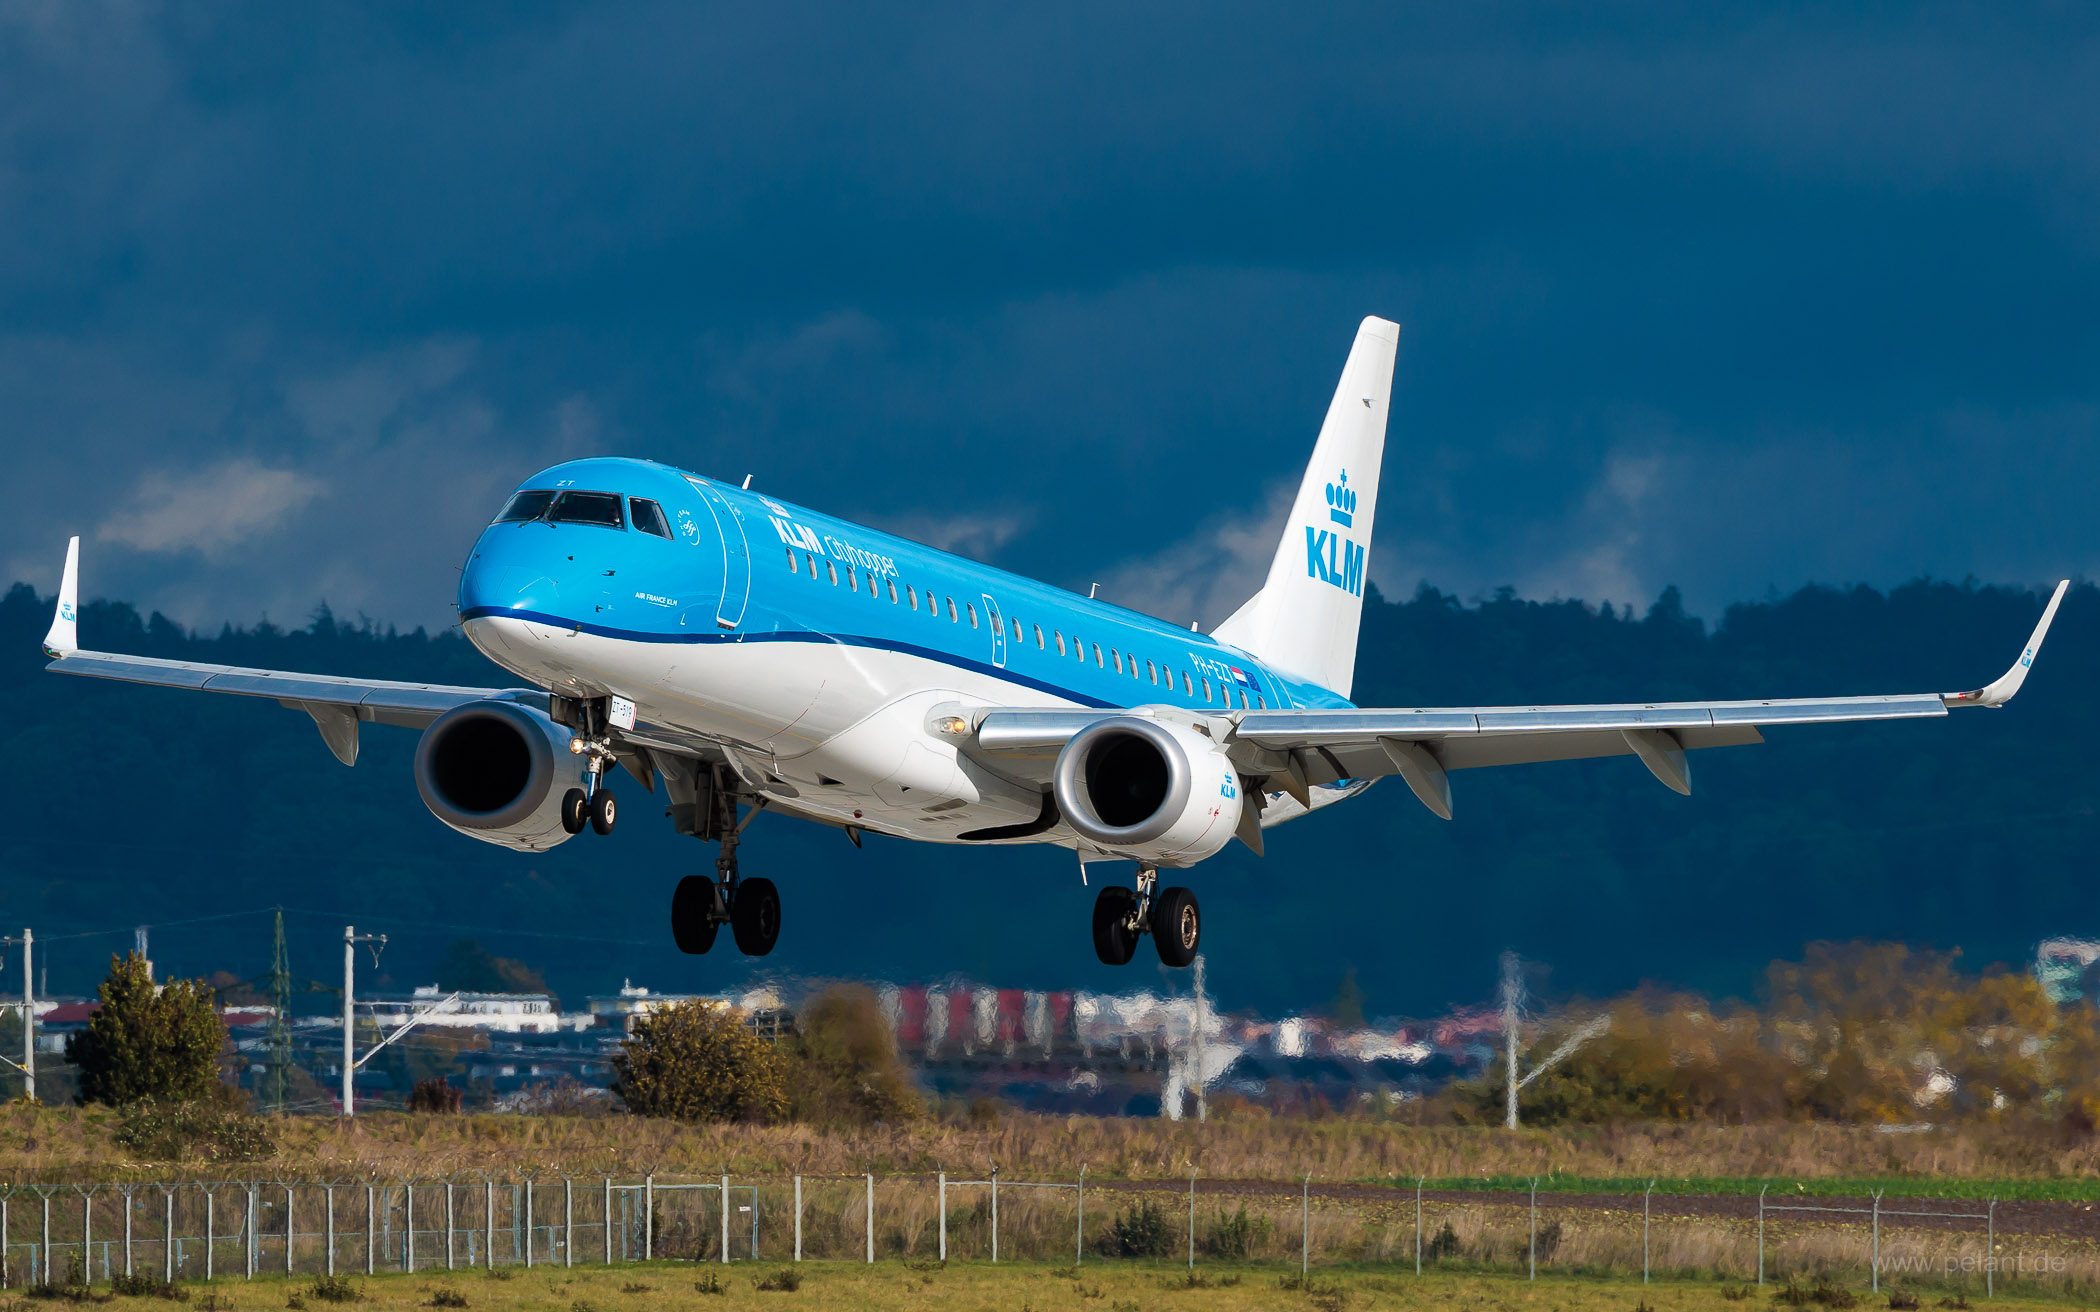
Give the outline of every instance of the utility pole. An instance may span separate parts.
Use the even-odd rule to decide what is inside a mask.
[[[1194,959],[1194,988],[1192,1036],[1193,1070],[1197,1121],[1201,1123],[1207,1122],[1207,1102],[1204,1075],[1205,1005],[1205,965],[1203,955],[1199,952]]]
[[[344,936],[344,976],[342,1030],[341,1091],[342,1114],[346,1117],[354,1116],[354,1075],[355,1069],[353,1007],[355,947],[360,942],[376,943],[375,962],[378,949],[384,947],[386,935],[356,935],[354,926],[346,925]]]
[[[271,1004],[273,1011],[268,1029],[267,1040],[271,1066],[270,1083],[270,1101],[275,1111],[282,1115],[285,1108],[291,1052],[289,1025],[289,1008],[291,1004],[291,989],[282,911],[280,906],[275,909],[275,926],[271,983]]]
[[[135,953],[144,962],[150,982],[154,977],[153,963],[150,958],[149,943],[149,926],[135,926]]]
[[[32,929],[25,927],[19,937],[0,937],[0,945],[22,947],[23,983],[22,994],[23,1058],[18,1067],[24,1077],[24,1097],[32,1102],[36,1101],[35,1066],[35,1028],[33,956],[34,935]]]
[[[1518,956],[1512,949],[1501,953],[1503,1021],[1506,1052],[1506,1129],[1518,1129],[1518,1078],[1517,1073],[1519,1032],[1518,1011],[1521,988]]]

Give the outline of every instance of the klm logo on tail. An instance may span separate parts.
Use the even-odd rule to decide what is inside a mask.
[[[1308,576],[1337,587],[1353,596],[1362,596],[1366,549],[1335,531],[1309,525],[1305,527]],[[1335,525],[1351,527],[1359,495],[1347,486],[1347,474],[1344,470],[1336,482],[1326,485],[1325,492],[1329,518]]]

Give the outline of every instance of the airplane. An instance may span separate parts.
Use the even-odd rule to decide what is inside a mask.
[[[660,780],[675,831],[717,844],[713,873],[680,878],[670,901],[670,934],[685,953],[707,953],[725,923],[741,953],[765,956],[780,934],[781,900],[772,880],[739,875],[738,843],[756,816],[770,811],[863,834],[969,846],[1055,844],[1090,862],[1135,862],[1134,884],[1103,886],[1091,911],[1094,949],[1104,964],[1126,964],[1147,935],[1166,966],[1189,966],[1201,944],[1202,912],[1191,889],[1158,884],[1159,871],[1189,869],[1236,841],[1261,855],[1266,831],[1398,776],[1428,810],[1451,819],[1454,770],[1630,754],[1672,791],[1690,793],[1689,751],[1761,742],[1763,727],[1946,716],[1953,709],[2004,706],[2020,689],[2069,584],[2057,586],[2018,661],[1994,683],[1963,693],[1618,705],[1364,708],[1350,702],[1399,325],[1374,316],[1361,322],[1262,588],[1209,635],[1036,581],[718,479],[644,459],[594,458],[560,463],[521,482],[471,548],[458,586],[458,620],[468,640],[525,687],[468,688],[230,667],[80,650],[77,635],[79,538],[70,541],[46,651],[56,672],[265,698],[308,713],[333,754],[353,766],[365,723],[420,728],[413,781],[429,812],[461,834],[521,851],[542,852],[584,831],[611,834],[619,812],[605,776],[618,767],[653,794]]]

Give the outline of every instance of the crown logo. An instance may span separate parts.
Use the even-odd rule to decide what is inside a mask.
[[[1347,487],[1347,475],[1344,469],[1336,482],[1327,484],[1325,488],[1325,494],[1331,521],[1345,527],[1352,526],[1354,512],[1358,499],[1357,491]]]

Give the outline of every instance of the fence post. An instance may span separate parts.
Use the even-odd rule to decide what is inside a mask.
[[[1765,1198],[1767,1186],[1762,1186],[1758,1200],[1757,1243],[1758,1263],[1757,1261],[1757,1283],[1761,1288],[1765,1282]]]
[[[564,1259],[563,1264],[565,1268],[573,1268],[574,1261],[573,1178],[564,1174],[564,1234],[563,1243]]]
[[[164,1237],[164,1254],[165,1280],[172,1284],[175,1274],[174,1215],[174,1190],[163,1185],[165,1226]]]
[[[654,1255],[653,1198],[653,1173],[645,1176],[644,1189],[644,1232],[643,1261],[652,1260]]]
[[[604,1182],[602,1225],[604,1264],[608,1266],[612,1265],[612,1184],[609,1175],[605,1175]]]
[[[1309,1173],[1304,1178],[1301,1197],[1301,1280],[1305,1279],[1309,1274]]]
[[[524,1246],[524,1263],[528,1270],[533,1266],[533,1233],[535,1218],[533,1178],[528,1175],[524,1182],[525,1223],[523,1228]]]
[[[285,1271],[287,1275],[294,1274],[294,1256],[296,1236],[295,1217],[295,1185],[285,1184],[286,1211],[285,1232],[286,1251],[285,1256]]]
[[[1995,1195],[1988,1200],[1987,1219],[1987,1249],[1985,1266],[1987,1299],[1994,1297],[1995,1239]]]
[[[119,1190],[124,1200],[124,1273],[127,1279],[134,1275],[133,1257],[133,1213],[135,1185],[126,1185]]]
[[[413,1177],[404,1181],[404,1272],[413,1274],[413,1269],[415,1228],[414,1228],[413,1205],[415,1193],[415,1183]],[[450,1233],[450,1214],[448,1205],[448,1237]]]
[[[1081,1165],[1077,1187],[1077,1218],[1075,1248],[1075,1266],[1083,1264],[1084,1231],[1083,1195],[1086,1164]]]
[[[204,1247],[205,1257],[205,1276],[207,1283],[214,1278],[215,1222],[215,1196],[211,1185],[203,1185],[206,1207],[206,1231]],[[46,1212],[46,1238],[48,1255],[48,1202]]]
[[[246,1187],[245,1220],[246,1277],[252,1281],[257,1272],[259,1253],[259,1185],[251,1181]]]
[[[991,1250],[991,1260],[995,1265],[998,1261],[999,1248],[998,1243],[998,1168],[995,1164],[991,1173],[990,1185]]]
[[[377,1236],[377,1220],[375,1211],[376,1187],[368,1182],[366,1187],[367,1217],[365,1254],[366,1275],[370,1276],[376,1273],[376,1264],[375,1243]]]
[[[866,1262],[871,1265],[875,1260],[874,1199],[874,1185],[873,1176],[870,1172],[866,1177]],[[995,1235],[996,1233],[996,1213],[995,1215]]]
[[[1423,1223],[1422,1202],[1422,1189],[1423,1177],[1418,1175],[1417,1187],[1415,1199],[1415,1273],[1419,1276],[1422,1272]]]
[[[721,1263],[728,1264],[730,1189],[729,1176],[725,1173],[721,1179]]]
[[[93,1197],[91,1188],[81,1190],[83,1201],[83,1232],[81,1246],[82,1285],[91,1285],[93,1276],[92,1261],[92,1211]]]
[[[448,1270],[456,1269],[455,1222],[455,1192],[453,1179],[448,1178],[445,1182],[445,1240],[446,1266]]]
[[[1651,1201],[1655,1181],[1651,1179],[1644,1194],[1643,1231],[1643,1284],[1650,1283],[1651,1250],[1650,1243]]]
[[[1871,1283],[1872,1291],[1878,1294],[1879,1254],[1879,1203],[1882,1192],[1877,1190],[1872,1197],[1872,1220]]]
[[[324,1185],[325,1194],[324,1217],[326,1256],[325,1273],[332,1277],[335,1273],[336,1244],[335,1239],[335,1216],[333,1186],[332,1180]]]
[[[1188,1219],[1188,1269],[1193,1272],[1195,1248],[1196,1204],[1195,1196],[1196,1172],[1192,1169],[1190,1177]]]
[[[492,1177],[484,1175],[485,1192],[485,1229],[484,1233],[485,1247],[484,1259],[485,1269],[493,1269],[493,1264],[495,1229],[494,1224],[494,1205],[495,1197],[494,1182]]]
[[[802,1177],[798,1172],[794,1177],[794,1260],[798,1263],[803,1260],[802,1229],[803,1210],[802,1201]]]
[[[1536,1215],[1536,1194],[1537,1182],[1535,1176],[1530,1183],[1530,1201],[1528,1279],[1535,1281],[1536,1275],[1536,1240],[1537,1236]]]
[[[9,1259],[10,1247],[10,1235],[8,1217],[8,1206],[12,1190],[0,1188],[0,1288],[7,1288],[12,1286],[12,1271]]]

